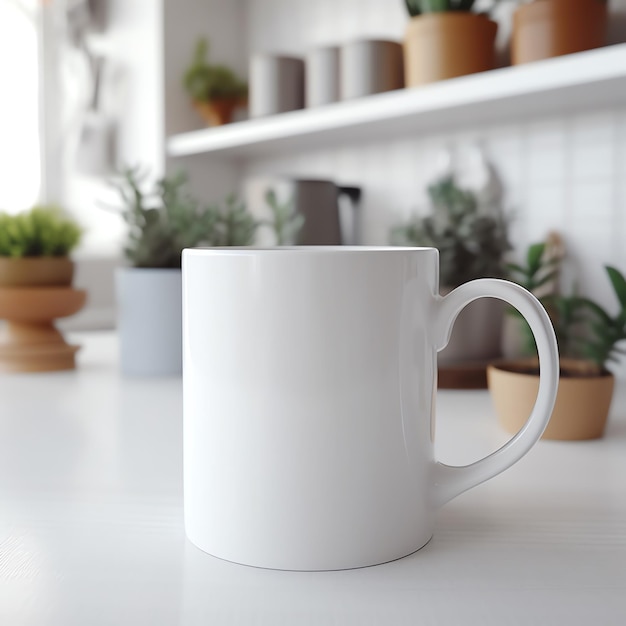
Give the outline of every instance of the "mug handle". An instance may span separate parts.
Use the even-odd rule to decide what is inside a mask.
[[[474,300],[484,297],[491,297],[502,300],[516,308],[528,322],[536,341],[540,364],[540,381],[537,399],[531,414],[523,428],[506,444],[490,455],[474,463],[464,466],[450,466],[436,461],[434,475],[434,490],[436,503],[440,506],[469,489],[503,472],[523,457],[541,437],[548,423],[555,403],[559,377],[559,359],[556,339],[550,318],[541,304],[531,293],[515,283],[496,279],[478,279],[462,285],[444,297],[438,297],[435,301],[435,344],[438,350],[445,348],[449,341],[453,325],[460,311]]]

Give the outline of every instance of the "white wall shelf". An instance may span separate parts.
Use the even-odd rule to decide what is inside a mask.
[[[417,133],[432,132],[448,128],[470,127],[482,123],[608,107],[626,102],[626,43],[522,66],[504,68],[480,74],[458,78],[420,88],[399,90],[352,101],[342,102],[314,109],[296,111],[267,118],[245,121],[218,128],[204,129],[170,136],[167,145],[168,154],[173,157],[205,153],[234,157],[249,157],[261,154],[275,154],[288,151],[313,149]]]

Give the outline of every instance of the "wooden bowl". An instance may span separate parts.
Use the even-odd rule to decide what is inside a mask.
[[[84,305],[86,301],[86,291],[78,290],[67,287],[45,287],[25,288],[0,288],[0,319],[5,319],[14,322],[44,322],[72,315],[79,311]]]

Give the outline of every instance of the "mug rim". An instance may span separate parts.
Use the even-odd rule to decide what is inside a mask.
[[[378,246],[333,246],[322,245],[318,246],[236,246],[210,247],[185,248],[182,255],[189,256],[236,255],[253,253],[274,254],[295,253],[299,254],[306,253],[318,254],[323,253],[397,253],[438,251],[433,247]]]

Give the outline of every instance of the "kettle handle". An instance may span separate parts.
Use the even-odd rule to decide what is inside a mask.
[[[337,186],[339,196],[344,195],[348,197],[353,205],[354,208],[358,207],[362,196],[362,188],[353,186]]]

